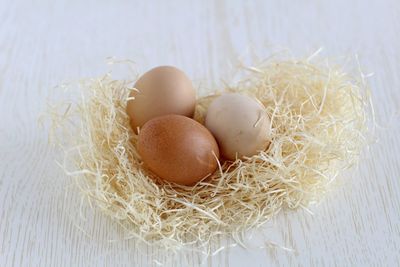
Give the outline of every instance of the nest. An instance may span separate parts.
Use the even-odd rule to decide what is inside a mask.
[[[341,68],[322,63],[311,63],[307,60],[284,60],[272,58],[256,67],[246,68],[246,77],[239,82],[226,87],[223,91],[238,92],[254,96],[263,103],[271,122],[271,144],[267,149],[254,156],[233,162],[223,162],[213,175],[191,187],[172,184],[150,176],[142,169],[142,162],[136,150],[137,135],[131,130],[125,108],[132,81],[114,80],[110,74],[83,82],[81,88],[82,99],[79,104],[68,105],[67,111],[52,117],[55,125],[64,129],[63,140],[65,151],[65,160],[62,165],[68,175],[73,176],[84,195],[106,214],[121,224],[126,231],[126,238],[134,238],[170,249],[179,249],[186,245],[206,246],[217,236],[237,236],[249,229],[259,227],[283,209],[294,209],[307,206],[310,202],[318,201],[341,170],[346,169],[356,162],[366,141],[369,102],[364,82],[347,75]],[[208,105],[217,94],[198,98],[195,115],[195,119],[202,123]],[[73,161],[74,170],[67,170]]]

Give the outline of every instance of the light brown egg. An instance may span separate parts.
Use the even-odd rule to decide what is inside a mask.
[[[179,115],[167,115],[155,118],[149,121],[141,128],[138,139],[137,149],[146,167],[162,179],[179,184],[186,185],[190,185],[194,184],[203,178],[213,173],[216,169],[218,165],[217,160],[219,157],[219,149],[216,141],[210,132],[204,126],[192,119]]]
[[[191,81],[181,70],[171,66],[161,66],[152,69],[141,76],[136,82],[132,91],[129,95],[130,99],[127,104],[127,112],[130,118],[130,124],[134,131],[139,127],[143,126],[146,122],[155,117],[170,114],[175,114],[192,117],[194,112],[196,100],[196,94]]]
[[[260,151],[266,149],[269,144],[270,121],[261,102],[248,96],[237,93],[227,93],[218,97],[212,102],[208,108],[205,121],[205,126],[209,129],[216,139],[219,145],[221,155],[227,159],[232,160],[246,156],[251,156],[256,154]]]

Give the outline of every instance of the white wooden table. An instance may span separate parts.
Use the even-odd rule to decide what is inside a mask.
[[[377,117],[383,127],[379,131],[379,141],[363,157],[359,167],[340,188],[332,190],[320,205],[312,207],[313,216],[304,211],[282,213],[263,230],[265,240],[293,249],[293,253],[282,249],[244,249],[236,247],[225,250],[206,261],[204,265],[219,266],[400,266],[400,119],[400,4],[399,0],[385,1],[346,0],[334,1],[132,1],[79,0],[59,1],[16,1],[0,0],[0,266],[155,266],[154,258],[140,253],[134,241],[110,241],[119,231],[115,224],[98,212],[82,210],[87,219],[83,221],[77,217],[80,198],[73,188],[64,189],[71,183],[54,163],[54,159],[60,156],[47,142],[47,132],[38,126],[37,118],[45,110],[47,97],[57,97],[52,88],[64,81],[99,75],[106,71],[105,58],[111,56],[135,61],[140,71],[162,64],[173,64],[183,69],[197,82],[202,81],[202,91],[230,76],[240,57],[248,59],[252,51],[260,57],[269,55],[271,45],[282,45],[291,49],[298,55],[308,54],[322,46],[326,55],[336,56],[358,54],[365,71],[376,73],[369,80],[373,93]],[[188,265],[195,266],[199,264],[199,258],[192,256]],[[172,266],[185,265],[185,259],[178,259]]]

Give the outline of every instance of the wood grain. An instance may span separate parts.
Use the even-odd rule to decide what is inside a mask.
[[[262,58],[270,53],[272,45],[284,45],[298,55],[307,54],[322,46],[327,56],[339,56],[357,53],[365,72],[375,72],[369,80],[375,104],[377,117],[380,124],[378,142],[365,152],[357,169],[343,175],[343,184],[329,192],[323,202],[310,208],[314,215],[302,210],[284,212],[265,227],[254,232],[253,248],[246,250],[240,247],[227,248],[201,264],[212,266],[400,266],[400,140],[400,51],[400,2],[395,0],[387,1],[312,1],[131,1],[64,1],[14,1],[0,0],[0,266],[157,266],[155,259],[169,266],[198,266],[202,260],[193,253],[187,257],[168,255],[146,248],[141,248],[154,256],[143,254],[137,244],[131,240],[108,241],[121,235],[118,226],[97,212],[86,208],[80,211],[80,197],[53,161],[61,156],[47,142],[47,130],[39,127],[37,121],[39,114],[45,110],[47,98],[62,97],[62,93],[52,88],[61,82],[101,74],[106,71],[105,58],[111,56],[134,59],[140,72],[160,64],[173,64],[185,70],[195,81],[203,93],[222,80],[229,78],[239,59],[249,63],[254,55]],[[291,249],[269,248],[258,248],[266,240]],[[86,219],[80,219],[80,212]]]

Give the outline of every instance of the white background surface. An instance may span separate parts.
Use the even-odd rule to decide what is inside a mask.
[[[269,44],[282,45],[291,49],[298,55],[307,55],[322,45],[326,55],[339,56],[357,53],[365,71],[376,73],[369,81],[374,95],[377,116],[384,128],[379,131],[379,140],[363,158],[354,175],[341,188],[332,190],[320,205],[312,207],[313,216],[303,211],[283,213],[266,227],[264,239],[295,250],[291,252],[280,249],[244,249],[237,247],[223,251],[205,262],[208,266],[400,266],[400,234],[400,126],[398,117],[400,102],[400,1],[387,1],[211,1],[21,1],[0,0],[0,266],[153,266],[155,258],[162,262],[166,258],[157,255],[153,257],[140,254],[133,241],[107,241],[118,233],[118,227],[102,214],[87,212],[87,222],[76,217],[80,199],[73,188],[65,195],[65,187],[70,183],[55,164],[53,159],[59,156],[47,143],[47,132],[38,127],[37,118],[45,109],[47,97],[52,94],[52,88],[61,82],[101,74],[106,71],[105,58],[109,56],[133,59],[141,72],[156,65],[173,64],[183,69],[197,82],[202,81],[202,91],[221,80],[228,78],[239,57],[249,55],[251,50],[261,57],[269,54]],[[199,257],[191,257],[188,265],[195,266],[199,264]],[[185,260],[178,257],[175,265],[184,265]],[[89,233],[84,234],[77,224]]]

